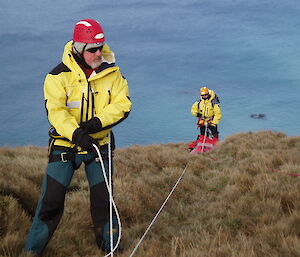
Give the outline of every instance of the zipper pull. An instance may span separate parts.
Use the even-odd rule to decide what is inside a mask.
[[[106,87],[106,89],[108,92],[109,96],[109,100],[108,104],[110,104],[111,98],[111,92],[109,87]]]

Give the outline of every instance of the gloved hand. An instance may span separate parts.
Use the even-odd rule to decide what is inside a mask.
[[[202,117],[202,114],[201,113],[197,113],[197,117],[200,118]]]
[[[93,146],[94,143],[97,147],[98,145],[98,141],[90,136],[88,134],[86,131],[80,128],[77,128],[74,132],[72,138],[72,142],[78,146],[79,146],[84,150],[90,152],[96,152],[95,148]]]
[[[80,127],[81,128],[89,134],[93,134],[97,132],[101,131],[102,127],[102,124],[99,118],[95,117],[93,117],[93,118],[85,122],[82,122],[80,125],[79,123]]]

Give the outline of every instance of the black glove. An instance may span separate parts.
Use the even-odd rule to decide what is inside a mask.
[[[201,113],[197,113],[197,117],[200,118],[202,117],[202,114]]]
[[[80,128],[81,128],[89,134],[92,134],[101,131],[102,127],[102,124],[99,118],[95,117],[85,122],[83,122],[80,124]]]
[[[80,128],[77,128],[74,132],[72,138],[72,142],[78,146],[79,146],[84,150],[90,152],[96,152],[96,151],[93,145],[94,143],[97,147],[98,145],[98,141],[90,136],[88,134],[86,131]]]

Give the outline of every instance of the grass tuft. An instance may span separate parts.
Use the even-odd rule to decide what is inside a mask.
[[[205,257],[257,257],[266,256],[279,257],[283,256],[292,257],[300,256],[300,178],[289,174],[300,174],[300,137],[288,137],[284,134],[266,131],[255,133],[250,132],[229,136],[211,151],[203,154],[191,155],[187,153],[187,143],[183,143],[143,146],[137,145],[115,150],[114,196],[121,216],[123,233],[122,238],[123,253],[117,256],[129,256],[138,241],[186,166],[186,173],[162,212],[138,249],[135,256],[151,257],[155,256],[178,257],[200,256]],[[12,148],[6,147],[0,148],[0,257],[31,257],[22,251],[41,189],[41,185],[47,162],[47,149],[33,146]],[[84,256],[101,256],[105,254],[97,248],[94,238],[89,210],[89,197],[88,184],[82,166],[75,174],[66,196],[65,211],[61,221],[43,256],[47,257]]]

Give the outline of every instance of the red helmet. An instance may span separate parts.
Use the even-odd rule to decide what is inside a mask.
[[[73,42],[90,43],[101,43],[105,41],[104,32],[99,22],[96,21],[92,19],[83,19],[85,20],[81,20],[74,26]]]

